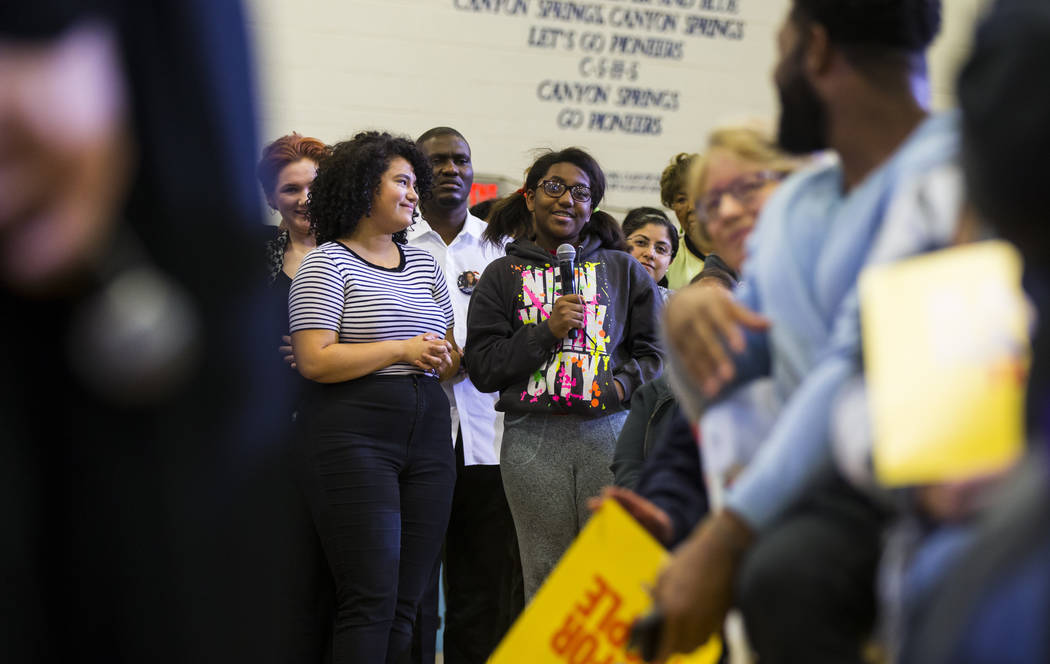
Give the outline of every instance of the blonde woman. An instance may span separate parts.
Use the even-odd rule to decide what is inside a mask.
[[[707,151],[704,158],[693,161],[687,185],[687,196],[693,202],[698,226],[710,249],[703,277],[727,275],[730,283],[735,284],[746,255],[746,241],[755,227],[759,213],[765,202],[784,178],[798,167],[799,162],[780,151],[769,137],[757,129],[745,127],[731,127],[714,131],[709,138]]]

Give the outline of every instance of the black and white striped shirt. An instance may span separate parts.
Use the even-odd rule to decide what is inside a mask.
[[[370,263],[340,242],[327,242],[308,253],[304,258],[292,283],[289,296],[290,332],[313,329],[337,331],[340,343],[363,343],[408,339],[430,331],[444,337],[454,323],[453,311],[444,276],[432,255],[424,249],[408,245],[397,245],[401,255],[400,266],[387,269]],[[409,363],[397,363],[377,371],[372,375],[400,375],[425,373]]]

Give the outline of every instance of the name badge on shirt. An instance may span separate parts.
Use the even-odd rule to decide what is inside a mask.
[[[479,272],[467,270],[460,274],[457,279],[457,285],[460,291],[465,294],[469,295],[473,292],[480,277]]]

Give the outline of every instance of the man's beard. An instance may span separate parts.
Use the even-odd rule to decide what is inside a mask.
[[[828,121],[826,107],[808,80],[802,74],[795,74],[787,84],[778,86],[781,109],[777,141],[781,148],[790,153],[801,155],[823,150],[828,148]]]

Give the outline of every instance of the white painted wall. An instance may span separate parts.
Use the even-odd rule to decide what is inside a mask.
[[[579,0],[559,5],[585,10],[574,17],[561,20],[549,12],[557,5],[549,0],[247,0],[249,27],[255,39],[261,96],[260,115],[264,141],[293,130],[333,143],[369,127],[414,136],[435,125],[452,125],[464,133],[472,145],[477,176],[504,179],[508,192],[518,186],[536,148],[579,145],[593,152],[611,178],[605,208],[615,209],[658,203],[657,176],[674,153],[698,150],[708,130],[733,120],[758,118],[772,125],[776,116],[776,100],[770,79],[775,57],[775,34],[789,4],[788,0]],[[979,6],[987,0],[944,0],[945,26],[930,55],[934,106],[950,106],[956,65],[966,53]],[[552,92],[543,82],[602,85],[610,100],[597,103],[541,100]],[[680,58],[658,58],[609,52],[616,35],[662,41],[680,54]],[[648,116],[649,133],[597,130],[592,127],[592,113]],[[673,108],[623,108],[615,101],[621,87],[643,88],[663,95]],[[627,73],[620,79],[596,76],[586,57],[622,61]],[[719,21],[726,35],[708,37],[688,33],[702,19]],[[662,19],[673,26],[628,25],[632,19]],[[558,120],[575,117],[584,123],[580,128],[561,128]],[[600,53],[586,50],[595,38],[605,43]],[[529,41],[555,44],[551,47],[530,46]]]

